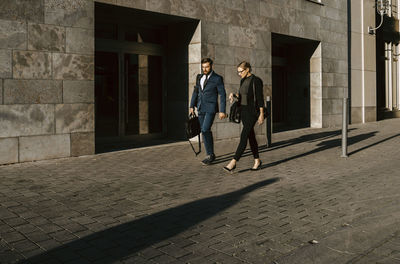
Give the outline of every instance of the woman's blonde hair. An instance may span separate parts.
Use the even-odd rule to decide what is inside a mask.
[[[240,62],[237,66],[239,69],[239,67],[245,69],[243,70],[249,69],[249,72],[253,71],[252,70],[250,63],[246,61],[244,61]]]

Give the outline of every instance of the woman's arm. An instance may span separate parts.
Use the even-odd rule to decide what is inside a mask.
[[[262,108],[264,105],[263,87],[263,85],[261,79],[257,77],[254,81],[255,83],[255,91],[256,107]]]

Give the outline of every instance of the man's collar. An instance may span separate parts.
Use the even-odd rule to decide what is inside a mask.
[[[208,74],[204,74],[203,72],[202,77],[205,76],[209,76],[206,78],[210,78],[211,74],[212,76],[213,70],[211,70]]]

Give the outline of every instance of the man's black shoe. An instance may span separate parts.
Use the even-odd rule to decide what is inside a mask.
[[[210,165],[215,159],[215,155],[213,154],[211,155],[210,155],[205,159],[201,162],[205,165]]]

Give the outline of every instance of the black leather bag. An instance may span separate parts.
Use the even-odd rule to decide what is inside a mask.
[[[231,105],[230,110],[229,117],[229,121],[235,123],[240,123],[241,121],[240,104],[238,101],[236,101]]]
[[[200,136],[201,132],[200,124],[197,116],[195,115],[197,114],[190,114],[188,119],[186,123],[186,135],[189,142],[192,148],[192,149],[196,156],[200,153],[201,153],[201,140]],[[190,140],[191,138],[195,137],[198,136],[199,149],[197,152],[194,148]]]

